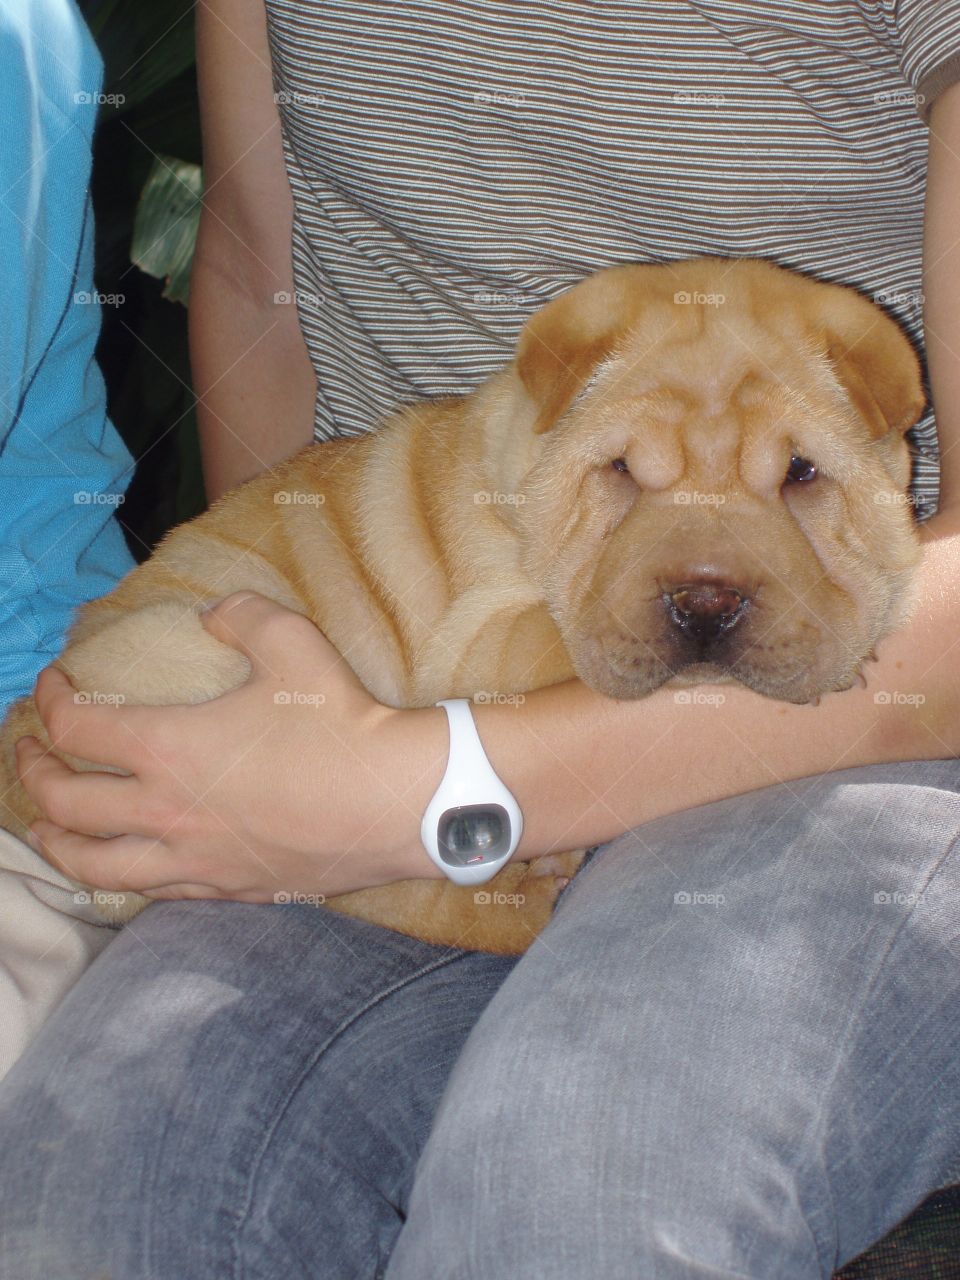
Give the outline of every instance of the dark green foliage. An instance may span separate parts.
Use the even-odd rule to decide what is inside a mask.
[[[188,0],[79,0],[105,61],[104,95],[94,150],[93,197],[97,223],[96,287],[103,294],[123,297],[119,306],[105,306],[98,356],[107,380],[109,413],[139,465],[120,515],[134,554],[142,560],[169,527],[203,510],[204,503],[188,357],[185,305],[164,297],[165,281],[146,274],[130,261],[137,208],[153,171],[161,171],[160,156],[199,166],[201,155],[195,72],[192,3]],[[171,192],[171,222],[183,213],[184,192]],[[154,253],[148,264],[166,274]],[[183,293],[175,284],[173,297]],[[161,237],[153,244],[163,249]]]

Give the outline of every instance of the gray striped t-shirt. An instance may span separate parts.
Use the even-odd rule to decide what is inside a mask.
[[[960,78],[960,0],[639,0],[624,2],[417,0],[394,4],[338,0],[266,0],[275,85],[295,206],[293,253],[301,323],[318,378],[317,438],[368,431],[387,412],[416,398],[468,392],[508,359],[522,324],[536,309],[590,272],[613,263],[668,260],[702,254],[757,256],[859,288],[891,310],[922,348],[921,246],[929,109],[938,93]],[[921,514],[932,512],[937,492],[936,431],[931,412],[916,430],[916,485]]]

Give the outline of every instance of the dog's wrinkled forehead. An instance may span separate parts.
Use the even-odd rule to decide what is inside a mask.
[[[764,395],[764,376],[795,394],[821,371],[838,401],[853,404],[873,435],[905,430],[919,418],[924,402],[918,357],[896,324],[875,305],[851,289],[818,283],[767,263],[696,260],[687,263],[609,268],[555,299],[527,323],[518,345],[514,364],[533,410],[533,430],[537,434],[551,430],[574,404],[607,389],[614,378],[636,395],[652,391],[655,379],[706,398],[708,412],[735,395]],[[739,386],[750,369],[757,380]]]
[[[656,409],[658,416],[678,422],[691,414],[706,420],[732,410],[747,411],[761,408],[780,409],[792,403],[801,408],[808,401],[811,387],[810,378],[793,380],[767,368],[767,361],[756,359],[757,343],[752,349],[734,342],[695,346],[689,350],[674,346],[659,359],[646,352],[637,354],[628,334],[619,349],[597,364],[570,404],[568,412],[575,412],[588,404],[593,409],[632,404]],[[828,388],[830,380],[824,368],[823,384]]]

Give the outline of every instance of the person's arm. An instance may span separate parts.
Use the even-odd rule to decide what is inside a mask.
[[[391,711],[370,697],[336,651],[306,619],[245,592],[212,610],[206,623],[217,638],[240,648],[251,659],[252,678],[220,699],[189,707],[78,706],[66,676],[51,667],[40,678],[36,700],[55,744],[92,762],[120,766],[133,776],[74,772],[30,738],[19,744],[20,777],[39,807],[55,820],[33,824],[42,852],[72,878],[108,889],[140,891],[155,897],[218,897],[269,902],[277,893],[320,892],[330,895],[397,880],[440,876],[419,843],[420,819],[445,769],[447,726],[441,710]],[[828,696],[819,708],[786,706],[734,685],[715,690],[724,701],[680,703],[667,688],[639,702],[614,702],[574,681],[530,694],[519,706],[478,706],[477,719],[488,756],[520,801],[526,823],[518,858],[595,844],[656,817],[771,784],[848,766],[958,754],[960,741],[960,518],[953,512],[927,547],[918,613],[911,623],[883,645],[868,687]],[[276,700],[292,688],[323,694],[323,699]]]
[[[944,92],[932,106],[926,201],[924,250],[925,342],[940,440],[941,462],[940,513],[960,504],[960,304],[960,148],[960,82]]]
[[[0,156],[0,268],[3,290],[0,306],[0,721],[11,702],[29,693],[39,671],[61,651],[77,607],[111,590],[134,563],[115,515],[132,475],[132,459],[107,415],[104,382],[94,355],[100,332],[100,308],[93,276],[94,214],[89,195],[92,138],[102,78],[102,60],[76,8],[38,2],[31,5],[0,5],[0,47],[3,51],[0,108],[6,130]]]
[[[274,98],[263,0],[201,0],[196,11],[197,59],[202,124],[205,191],[192,274],[189,316],[192,377],[198,400],[198,422],[207,495],[210,501],[308,444],[312,440],[315,380],[292,302],[274,302],[275,295],[294,297],[291,251],[292,200],[283,162],[279,116]]]

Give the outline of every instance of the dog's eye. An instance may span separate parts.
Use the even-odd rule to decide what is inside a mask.
[[[616,471],[629,474],[629,468],[625,458],[621,457],[612,460],[612,466]]]
[[[784,482],[791,483],[807,483],[817,478],[818,470],[814,463],[797,455],[792,455]]]

